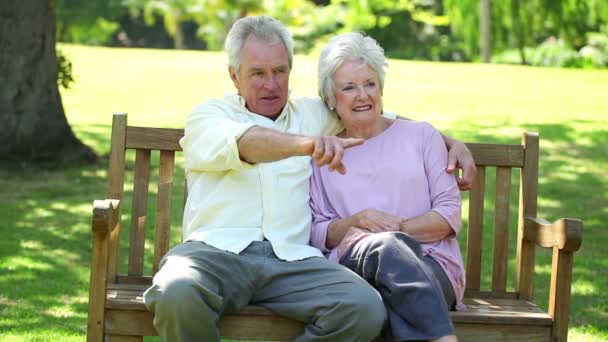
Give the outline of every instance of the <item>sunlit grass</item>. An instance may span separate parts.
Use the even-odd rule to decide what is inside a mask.
[[[563,217],[581,218],[585,221],[584,245],[576,255],[572,289],[570,341],[608,341],[608,250],[608,177],[608,101],[604,100],[608,89],[608,71],[566,70],[511,66],[417,62],[391,60],[384,92],[384,107],[405,116],[427,121],[458,138],[468,141],[519,143],[522,131],[539,131],[541,139],[541,164],[538,208],[539,215],[551,221]],[[0,324],[0,341],[83,341],[86,329],[91,234],[90,227],[92,200],[106,197],[107,160],[98,165],[70,166],[60,170],[39,170],[34,167],[19,168],[12,166],[0,169]],[[61,48],[73,62],[76,81],[72,89],[62,92],[66,114],[76,134],[102,156],[108,155],[112,112],[128,112],[130,125],[172,127],[182,127],[189,111],[200,102],[234,90],[227,74],[226,59],[222,53],[183,51],[95,48],[65,45]],[[316,56],[296,56],[291,81],[292,95],[316,96]],[[550,253],[539,250],[535,297],[546,309],[551,258]],[[184,194],[176,193],[171,227],[176,231],[181,221],[180,207]],[[126,178],[124,209],[128,212],[131,202],[132,178]],[[183,185],[183,171],[177,170],[175,184]],[[483,261],[484,268],[492,264],[486,252]],[[466,193],[462,212],[468,212]],[[491,236],[484,236],[484,241],[491,247]],[[123,227],[128,227],[130,218],[125,216]],[[176,243],[180,237],[176,232],[171,238]],[[156,205],[155,200],[149,200],[150,210]],[[509,262],[509,271],[514,269],[514,262]],[[152,248],[151,240],[146,243],[146,249]],[[155,186],[151,186],[150,195],[156,192]],[[486,284],[491,280],[486,277],[481,282]],[[513,288],[513,279],[509,279],[509,287]]]

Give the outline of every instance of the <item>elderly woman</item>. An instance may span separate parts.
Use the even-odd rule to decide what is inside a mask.
[[[390,328],[387,335],[395,341],[422,340],[455,341],[454,330],[448,312],[452,308],[460,306],[464,289],[464,276],[462,260],[456,236],[461,227],[460,211],[461,201],[456,178],[446,172],[447,152],[440,134],[429,123],[404,120],[391,120],[382,116],[382,98],[386,61],[382,48],[371,38],[356,32],[334,37],[323,50],[319,62],[319,93],[329,108],[336,111],[346,128],[338,136],[365,139],[365,144],[349,149],[342,160],[348,171],[344,176],[325,167],[315,168],[311,180],[311,205],[313,216],[311,243],[324,252],[329,259],[340,263],[360,275],[379,291],[387,308]]]

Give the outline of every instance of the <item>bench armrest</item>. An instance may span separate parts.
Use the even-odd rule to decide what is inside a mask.
[[[95,200],[93,204],[92,229],[94,233],[108,234],[112,232],[116,226],[115,223],[118,222],[118,215],[119,213],[118,208],[121,200],[111,199],[106,199],[104,200]]]
[[[104,311],[107,289],[106,285],[108,281],[113,281],[112,274],[109,270],[111,265],[110,248],[110,237],[117,227],[119,223],[119,210],[120,200],[108,199],[104,200],[95,200],[93,204],[92,227],[93,232],[89,297],[89,311],[87,327],[87,341],[100,341],[103,339],[104,315]]]
[[[550,248],[556,247],[560,250],[570,251],[572,252],[577,251],[580,247],[582,242],[583,224],[581,220],[569,218],[563,218],[551,223],[542,218],[525,217],[524,239],[534,242],[541,247]]]
[[[535,243],[542,247],[548,248],[552,248],[552,264],[549,297],[548,313],[553,317],[554,323],[552,327],[553,341],[567,341],[568,331],[569,311],[573,265],[574,252],[580,248],[582,242],[583,226],[583,222],[577,219],[566,218],[558,220],[552,223],[540,218],[536,218],[526,217],[524,223],[524,239]]]

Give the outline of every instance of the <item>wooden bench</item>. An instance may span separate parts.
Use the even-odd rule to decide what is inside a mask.
[[[524,133],[521,145],[493,144],[468,144],[477,163],[478,173],[473,190],[462,195],[468,198],[468,229],[462,231],[466,236],[465,260],[467,288],[465,298],[466,310],[451,313],[460,341],[567,341],[568,317],[574,252],[580,248],[582,236],[582,222],[575,219],[561,219],[552,224],[536,217],[539,156],[539,136],[535,133]],[[127,126],[127,114],[117,114],[113,117],[107,199],[94,202],[92,222],[93,240],[87,341],[142,341],[142,336],[157,335],[152,323],[153,315],[143,306],[142,293],[149,285],[162,257],[170,247],[171,207],[182,204],[182,199],[172,201],[182,184],[174,184],[176,152],[182,151],[178,143],[184,130]],[[238,314],[227,315],[218,322],[219,331],[224,338],[264,340],[290,340],[302,330],[302,323],[279,317],[262,308],[250,306]],[[552,249],[552,266],[547,313],[542,310],[533,301],[533,281],[535,261],[535,245]],[[121,208],[130,206],[123,202],[125,183],[133,186],[130,212],[121,213],[130,219],[128,246],[124,246],[126,238],[120,244]],[[517,192],[519,178],[519,200],[517,222],[510,222],[511,201],[511,192]],[[492,264],[482,270],[482,251],[492,253]],[[158,170],[156,190],[150,184],[152,170]],[[148,210],[148,198],[156,195],[156,208]],[[155,157],[159,159],[158,168],[150,166]],[[493,208],[484,208],[484,200],[494,204]],[[134,162],[126,157],[133,155],[127,150],[135,150]],[[481,247],[485,239],[491,246]],[[147,224],[153,220],[154,228]]]

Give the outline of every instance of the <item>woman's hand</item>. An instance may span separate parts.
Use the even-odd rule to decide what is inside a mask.
[[[329,225],[325,244],[328,249],[334,248],[338,246],[352,228],[363,230],[372,233],[376,233],[390,231],[400,231],[403,224],[406,220],[400,217],[392,215],[377,209],[370,208],[361,211],[354,215],[341,219],[333,220]]]
[[[367,230],[374,233],[389,231],[399,231],[403,222],[406,221],[402,218],[373,208],[368,208],[354,215],[355,221],[355,227]]]

